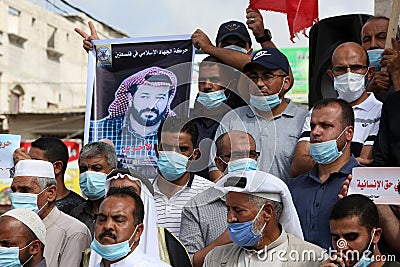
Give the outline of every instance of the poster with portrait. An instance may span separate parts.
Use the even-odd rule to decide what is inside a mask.
[[[85,143],[106,139],[112,140],[118,156],[119,166],[132,167],[150,177],[155,174],[154,167],[156,163],[155,148],[158,142],[157,132],[161,122],[170,115],[188,116],[189,107],[190,87],[194,51],[190,35],[134,38],[111,39],[93,41],[94,48],[89,54],[87,92],[85,122]]]

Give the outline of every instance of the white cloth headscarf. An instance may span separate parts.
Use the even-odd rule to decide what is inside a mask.
[[[304,240],[299,218],[296,210],[289,190],[286,184],[280,179],[268,173],[260,171],[240,171],[242,172],[231,173],[224,176],[216,183],[215,188],[227,194],[229,192],[238,192],[253,195],[280,202],[283,204],[283,208],[282,213],[279,219],[279,223],[282,225],[286,232],[290,233]],[[242,182],[238,183],[240,179]]]

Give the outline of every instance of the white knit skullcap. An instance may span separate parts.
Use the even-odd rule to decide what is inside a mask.
[[[54,170],[53,165],[51,162],[40,160],[20,160],[15,166],[15,170],[14,177],[23,176],[45,177],[46,178],[55,178]]]
[[[8,216],[12,217],[16,219],[21,222],[29,228],[41,242],[45,245],[46,233],[46,228],[44,224],[38,215],[34,212],[28,209],[22,208],[17,208],[8,211],[2,215],[1,216],[1,217]]]

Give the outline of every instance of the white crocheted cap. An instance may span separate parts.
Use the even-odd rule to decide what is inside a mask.
[[[22,208],[16,208],[18,209],[13,209],[5,213],[0,217],[8,216],[12,217],[16,219],[21,222],[29,228],[41,242],[45,245],[46,235],[46,228],[44,224],[38,215],[34,212],[28,209]]]
[[[54,170],[53,165],[51,162],[40,160],[20,160],[15,166],[15,170],[14,177],[23,176],[31,176],[38,177],[55,178]]]

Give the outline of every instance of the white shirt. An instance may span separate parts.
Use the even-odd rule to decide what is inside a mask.
[[[110,265],[112,267],[166,267],[171,266],[165,263],[146,254],[144,254],[140,248],[136,247],[134,251],[129,254],[128,256],[121,260],[117,262]],[[100,257],[95,257],[95,260],[92,259],[92,255],[91,255],[89,265],[89,267],[103,267],[102,258]],[[91,254],[93,253],[95,251],[92,251]],[[96,255],[98,255],[97,252]]]
[[[177,186],[160,176],[156,178],[153,184],[155,193],[154,197],[157,213],[157,226],[166,228],[178,238],[179,236],[182,210],[185,205],[191,198],[207,189],[208,188],[214,185],[214,183],[202,177],[195,175],[193,180],[191,183],[181,187]],[[170,192],[170,197],[162,193],[159,187],[160,186],[164,188],[163,192]]]

